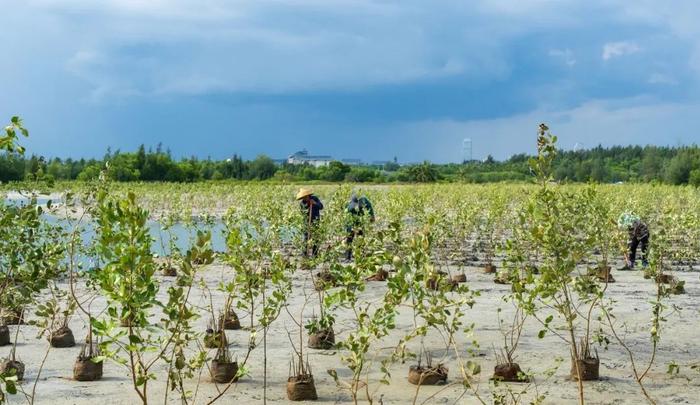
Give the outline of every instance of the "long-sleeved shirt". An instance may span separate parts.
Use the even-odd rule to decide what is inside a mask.
[[[366,214],[367,212],[370,216],[373,220],[375,216],[371,202],[365,197],[359,197],[361,198],[350,201],[347,207],[347,211],[354,216],[361,216]]]
[[[636,240],[640,241],[645,238],[649,236],[649,232],[648,228],[646,224],[640,220],[635,220],[632,225],[629,229],[628,228],[630,240]]]
[[[320,212],[323,208],[323,205],[319,198],[314,195],[309,196],[313,202],[311,206],[311,220],[315,222],[316,221],[320,220]],[[300,200],[300,208],[303,214],[308,222],[309,212],[309,205],[305,199]]]

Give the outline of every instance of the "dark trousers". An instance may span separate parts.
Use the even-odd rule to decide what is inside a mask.
[[[355,236],[362,236],[364,232],[360,229],[347,228],[346,245],[346,257],[347,261],[352,259],[352,244],[354,240]]]
[[[649,237],[648,235],[641,239],[633,238],[629,243],[629,260],[632,266],[635,266],[637,248],[641,243],[642,259],[643,265],[647,265],[647,253],[649,241]]]
[[[311,227],[311,229],[307,228],[304,232],[304,242],[303,255],[309,257],[309,250],[311,250],[311,254],[310,257],[317,257],[319,249],[318,242],[314,239],[312,233],[315,227]],[[311,247],[311,249],[308,248]]]

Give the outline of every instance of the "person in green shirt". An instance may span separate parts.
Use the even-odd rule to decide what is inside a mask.
[[[636,263],[637,248],[641,245],[642,259],[642,267],[645,268],[648,266],[647,255],[650,233],[648,227],[637,215],[630,213],[623,213],[618,220],[619,227],[627,230],[629,235],[628,247],[628,251],[625,258],[625,266],[619,270],[633,270]]]
[[[364,233],[363,225],[366,214],[371,222],[375,222],[375,213],[372,205],[368,198],[364,196],[358,197],[357,193],[353,193],[349,202],[346,210],[349,215],[348,224],[346,228],[346,244],[347,248],[346,253],[346,260],[352,260],[352,244],[356,236],[365,234]]]

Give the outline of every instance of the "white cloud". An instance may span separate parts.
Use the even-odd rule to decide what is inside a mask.
[[[67,54],[100,54],[104,63],[82,63],[80,68],[70,68],[76,62],[67,58],[60,62],[74,76],[97,89],[115,89],[124,84],[123,94],[198,94],[210,92],[250,91],[271,92],[343,90],[429,80],[457,76],[479,83],[507,78],[512,69],[507,48],[509,40],[541,26],[564,27],[577,23],[576,19],[561,17],[575,3],[570,0],[553,3],[549,0],[515,1],[476,0],[468,5],[452,0],[425,2],[421,0],[382,1],[373,0],[9,0],[7,20],[26,22],[16,30],[8,29],[18,39],[39,35],[52,27],[60,32]],[[45,16],[50,22],[37,30],[28,29],[27,16],[34,20]],[[15,18],[10,14],[21,12],[26,18]],[[144,52],[149,53],[150,59],[144,67]],[[570,66],[575,60],[568,58],[563,61]]]
[[[572,67],[576,64],[576,59],[575,59],[573,51],[567,48],[568,49],[551,49],[549,52],[549,56],[555,58],[562,60],[567,66]]]
[[[612,42],[604,44],[602,54],[602,59],[607,61],[613,58],[636,53],[642,49],[635,43],[630,41],[621,41],[619,42]]]
[[[516,153],[534,153],[537,125],[542,122],[547,123],[559,140],[559,146],[565,149],[573,149],[577,143],[589,148],[601,144],[605,146],[622,145],[674,145],[699,143],[700,139],[695,129],[700,125],[700,104],[684,104],[656,102],[639,99],[620,101],[594,100],[571,109],[559,110],[538,110],[505,118],[478,120],[429,120],[402,124],[396,131],[411,140],[415,156],[413,160],[426,156],[436,162],[457,162],[461,160],[461,143],[463,138],[472,138],[474,159],[483,159],[489,154],[499,159],[505,159]]]
[[[14,58],[32,60],[43,56],[42,67],[56,65],[70,74],[67,81],[79,81],[91,87],[95,94],[188,95],[215,92],[251,92],[274,93],[314,91],[361,90],[368,87],[402,84],[454,77],[482,86],[492,82],[507,80],[520,61],[513,54],[514,44],[521,49],[543,45],[549,57],[569,67],[586,65],[590,51],[585,38],[567,43],[547,40],[523,45],[522,39],[539,41],[537,35],[588,29],[579,15],[605,15],[613,30],[619,24],[641,24],[690,38],[700,30],[693,28],[688,15],[698,15],[688,0],[681,19],[669,5],[654,13],[656,1],[642,0],[634,7],[605,0],[594,0],[585,3],[572,0],[476,0],[467,3],[455,0],[209,0],[6,0],[6,37]],[[601,57],[606,60],[642,51],[637,42],[623,41],[604,44]],[[15,80],[11,68],[0,68],[0,87]],[[99,60],[80,60],[81,55],[99,55]],[[645,53],[652,53],[651,46],[645,41]],[[648,78],[653,69],[642,76]]]
[[[508,74],[510,68],[503,51],[500,32],[489,32],[477,16],[466,12],[461,19],[449,11],[458,7],[446,2],[442,10],[420,2],[390,2],[367,0],[262,0],[248,1],[200,0],[108,0],[97,2],[90,0],[28,0],[26,4],[16,0],[16,7],[6,7],[34,17],[46,16],[52,24],[34,32],[27,23],[16,30],[8,29],[18,39],[38,35],[52,27],[59,31],[69,57],[58,63],[74,76],[97,89],[112,89],[122,94],[199,94],[211,92],[269,92],[346,90],[378,85],[389,85],[462,75],[471,80],[501,79]],[[83,60],[88,55],[99,55],[100,60]],[[9,15],[10,20],[22,21]]]
[[[678,81],[673,77],[669,75],[661,73],[654,73],[649,76],[648,83],[652,84],[669,85],[677,85]]]

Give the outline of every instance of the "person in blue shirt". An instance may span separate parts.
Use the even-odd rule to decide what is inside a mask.
[[[359,197],[356,193],[353,193],[346,209],[349,216],[348,220],[348,224],[346,228],[346,244],[347,248],[346,253],[346,260],[352,260],[352,246],[355,236],[362,235],[365,233],[363,228],[365,215],[368,215],[369,220],[374,223],[375,219],[375,214],[371,203],[367,197],[363,196]]]
[[[319,249],[318,245],[318,241],[313,238],[314,229],[317,227],[320,220],[320,213],[323,209],[323,205],[319,198],[309,189],[302,188],[297,194],[296,198],[300,203],[300,208],[301,212],[304,217],[305,228],[304,231],[304,246],[303,255],[306,256],[316,257]],[[311,250],[311,254],[309,256],[309,250]]]

